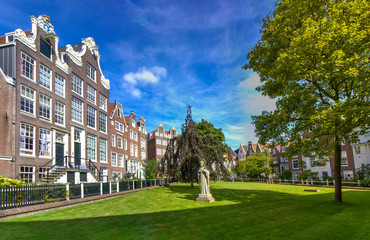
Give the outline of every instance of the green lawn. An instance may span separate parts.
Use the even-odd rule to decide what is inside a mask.
[[[320,188],[321,192],[317,193],[303,191],[306,187],[282,185],[270,185],[262,183],[239,183],[219,182],[211,185],[211,192],[216,199],[215,203],[200,203],[195,201],[199,191],[199,186],[192,189],[190,185],[184,184],[163,188],[142,191],[117,198],[44,213],[0,222],[0,239],[141,239],[337,239],[370,239],[370,191],[350,190],[343,190],[343,204],[338,204],[334,202],[333,188]]]

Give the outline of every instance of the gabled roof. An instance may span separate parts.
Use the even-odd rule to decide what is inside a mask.
[[[252,144],[252,148],[255,153],[257,150],[257,144]]]

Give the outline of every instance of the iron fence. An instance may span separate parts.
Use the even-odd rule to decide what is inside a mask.
[[[160,180],[134,181],[110,182],[73,184],[59,185],[34,185],[8,186],[0,187],[0,210],[15,208],[34,205],[67,200],[107,194],[135,189],[138,189],[153,186],[161,186],[169,184],[167,179],[162,179]]]

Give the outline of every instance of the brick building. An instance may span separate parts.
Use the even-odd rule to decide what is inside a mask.
[[[148,159],[155,159],[159,160],[162,159],[166,151],[166,150],[169,140],[176,136],[177,136],[177,131],[175,127],[171,127],[169,131],[165,131],[163,124],[159,124],[156,130],[152,131],[148,136],[147,146],[148,146],[147,152],[148,156]]]
[[[6,142],[6,147],[0,148],[0,165],[3,176],[18,177],[27,182],[35,182],[44,178],[48,169],[56,182],[63,182],[98,181],[100,170],[104,171],[109,166],[107,154],[109,152],[107,119],[108,113],[107,105],[109,101],[109,81],[104,76],[100,68],[98,47],[92,38],[82,39],[81,44],[58,47],[59,39],[56,35],[48,17],[44,16],[35,17],[31,15],[32,30],[23,32],[20,28],[0,38],[0,46],[1,90],[2,96],[7,96],[6,100],[2,97],[0,111],[2,117],[0,128],[0,139]]]

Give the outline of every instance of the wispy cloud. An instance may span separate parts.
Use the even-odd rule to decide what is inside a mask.
[[[145,86],[149,84],[156,84],[161,80],[159,79],[164,78],[167,76],[167,72],[166,68],[160,67],[153,67],[148,69],[144,67],[140,68],[139,68],[137,72],[131,72],[124,74],[123,79],[122,88],[127,92],[138,98],[142,96],[143,92],[140,88],[141,86]]]

